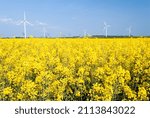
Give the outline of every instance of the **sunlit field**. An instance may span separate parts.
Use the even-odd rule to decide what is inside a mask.
[[[117,38],[99,39],[85,38],[67,39],[63,38],[59,39],[32,39],[0,39],[0,100],[25,101],[48,101],[46,100],[55,101],[119,101],[138,101],[140,100],[145,101],[150,100],[150,38]]]

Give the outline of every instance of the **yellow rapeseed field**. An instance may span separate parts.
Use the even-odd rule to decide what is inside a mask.
[[[34,39],[0,39],[0,100],[25,101],[44,101],[48,100],[57,101],[73,101],[77,100],[82,101],[114,101],[118,100],[129,101],[138,101],[140,100],[145,101],[150,100],[150,38],[117,38],[99,39],[85,38],[67,39],[63,38],[59,39]]]

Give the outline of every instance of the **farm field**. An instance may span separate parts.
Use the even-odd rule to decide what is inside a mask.
[[[29,39],[0,39],[0,101],[48,101],[46,100],[54,101],[149,101],[150,99],[150,38],[116,38],[100,39],[84,38],[68,39],[63,38],[57,39],[36,39],[33,38]]]

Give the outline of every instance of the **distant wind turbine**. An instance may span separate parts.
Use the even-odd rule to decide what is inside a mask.
[[[22,21],[18,24],[23,24],[24,30],[24,38],[27,38],[27,30],[26,26],[27,24],[32,25],[34,24],[32,24],[26,20],[26,13],[24,11],[24,17],[23,21]]]
[[[46,38],[46,29],[47,28],[43,27],[43,37]]]
[[[108,28],[111,26],[109,25],[108,25],[105,21],[104,23],[105,35],[107,38],[108,36]]]
[[[46,23],[38,21],[36,21],[37,25],[41,27],[42,27],[43,37],[46,38],[47,29],[46,29],[48,25]]]
[[[62,37],[62,32],[58,33],[60,34],[60,37]]]
[[[87,35],[87,31],[85,29],[84,31],[84,37],[88,36]]]
[[[131,36],[132,29],[131,25],[128,29],[128,34],[130,38]]]

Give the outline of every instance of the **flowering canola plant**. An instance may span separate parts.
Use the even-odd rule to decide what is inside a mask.
[[[64,39],[66,38],[54,39],[38,39],[30,38],[28,39],[0,39],[0,100],[11,101],[44,101],[48,100],[53,101],[118,101],[150,101],[150,38],[109,38],[111,39],[86,38]]]

